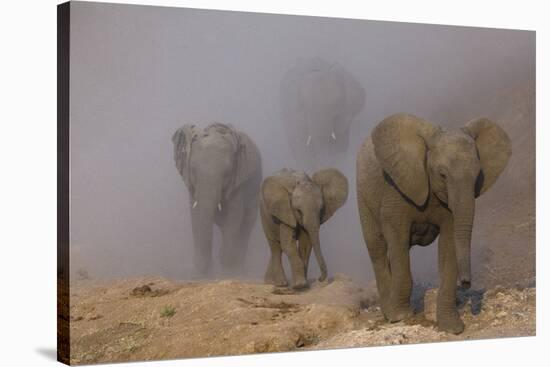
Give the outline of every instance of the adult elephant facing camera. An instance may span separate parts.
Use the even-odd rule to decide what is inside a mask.
[[[267,178],[262,185],[261,192],[260,211],[263,228],[271,250],[271,256],[265,276],[265,282],[280,286],[286,286],[287,282],[281,261],[282,251],[287,255],[291,267],[293,279],[293,288],[298,289],[307,287],[307,274],[310,254],[313,249],[321,271],[320,281],[324,281],[328,275],[325,261],[321,251],[319,235],[320,225],[328,220],[346,201],[348,194],[348,181],[342,173],[335,169],[326,169],[318,171],[310,178],[306,173],[288,169],[284,169]]]
[[[337,153],[347,152],[350,127],[354,118],[363,110],[365,103],[365,90],[357,80],[338,63],[330,63],[320,58],[300,59],[283,77],[280,90],[280,104],[288,140],[292,155],[302,168],[316,170],[321,166],[335,163],[335,158]]]
[[[511,154],[511,143],[507,135],[498,125],[484,118],[469,122],[460,131],[447,131],[424,120],[408,114],[395,114],[379,123],[361,147],[357,159],[357,175],[358,205],[362,229],[374,270],[383,314],[391,322],[402,320],[411,314],[410,301],[412,282],[410,267],[409,250],[414,245],[429,246],[439,235],[438,258],[440,281],[437,305],[437,321],[439,329],[456,334],[463,332],[464,325],[456,310],[456,297],[457,279],[460,286],[468,288],[471,282],[470,257],[471,237],[475,208],[475,198],[487,191],[494,183],[506,166]]]
[[[211,272],[213,224],[218,225],[222,234],[221,263],[224,268],[234,273],[242,268],[244,262],[250,234],[258,212],[258,195],[262,178],[261,158],[258,148],[246,134],[236,130],[233,126],[219,123],[214,123],[203,129],[199,128],[194,125],[186,125],[176,131],[172,138],[175,164],[189,191],[194,247],[194,267],[196,276],[206,276]]]

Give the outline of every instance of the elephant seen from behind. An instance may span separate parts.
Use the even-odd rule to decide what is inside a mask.
[[[193,125],[184,125],[173,134],[172,140],[175,165],[189,191],[189,195],[194,248],[194,271],[196,277],[203,277],[211,274],[212,260],[212,240],[214,223],[220,228],[222,236],[221,263],[225,270],[233,274],[242,270],[245,258],[250,234],[258,214],[258,199],[262,176],[262,169],[260,152],[252,140],[244,132],[238,131],[229,124],[214,123],[203,129]]]
[[[457,312],[456,303],[457,280],[460,287],[469,288],[471,283],[471,239],[475,208],[475,198],[486,192],[495,182],[506,166],[511,154],[511,142],[505,131],[492,121],[482,118],[471,121],[457,131],[445,130],[425,120],[409,114],[396,114],[387,118],[377,125],[362,145],[357,155],[357,200],[363,234],[373,266],[383,314],[391,322],[402,320],[411,314],[410,301],[412,286],[409,251],[413,245],[429,246],[439,235],[438,246],[439,287],[437,306],[437,323],[440,330],[457,334],[463,331],[464,325]]]
[[[260,212],[262,224],[271,252],[271,256],[265,276],[265,282],[279,286],[287,286],[287,282],[282,263],[282,252],[288,257],[292,273],[292,288],[299,289],[307,287],[307,274],[310,254],[312,247],[322,274],[318,281],[324,281],[327,276],[327,269],[320,245],[319,233],[320,225],[328,220],[346,201],[348,194],[348,182],[345,176],[337,170],[331,168],[318,171],[310,177],[306,173],[289,169],[284,169],[265,179],[262,184],[260,198]]]

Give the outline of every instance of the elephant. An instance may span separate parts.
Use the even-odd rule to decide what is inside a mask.
[[[337,63],[330,63],[320,58],[300,59],[283,77],[280,88],[280,106],[287,136],[292,155],[301,168],[317,170],[321,164],[325,165],[335,161],[336,153],[347,152],[349,137],[349,129],[354,118],[363,110],[365,102],[365,90],[357,80],[341,66]]]
[[[373,267],[382,311],[387,321],[396,322],[411,316],[410,300],[412,285],[409,251],[413,245],[427,246],[438,237],[438,255],[439,287],[436,316],[438,328],[443,331],[458,334],[465,330],[456,308],[456,289],[468,289],[471,285],[471,238],[475,209],[475,199],[488,190],[495,182],[506,166],[512,153],[511,141],[505,131],[495,123],[485,118],[474,119],[459,130],[447,130],[410,114],[400,113],[388,117],[378,124],[361,146],[357,155],[356,168],[357,201],[362,232]]]
[[[266,178],[262,184],[260,196],[260,213],[261,221],[271,252],[271,256],[264,279],[266,283],[281,287],[288,286],[281,260],[283,251],[288,257],[292,273],[292,288],[297,289],[307,288],[307,274],[310,254],[312,247],[322,274],[318,281],[324,281],[327,277],[327,268],[320,246],[319,233],[320,225],[325,222],[335,214],[336,210],[344,204],[348,195],[348,180],[342,173],[335,169],[329,168],[315,172],[310,178],[305,172],[288,169],[283,169]]]
[[[196,126],[187,124],[177,130],[172,136],[174,160],[176,167],[189,191],[191,218],[194,247],[194,275],[202,277],[211,274],[213,225],[215,224],[220,228],[222,236],[221,265],[225,270],[234,273],[242,268],[245,258],[250,234],[258,214],[258,199],[262,176],[262,166],[260,153],[257,147],[247,134],[236,130],[231,124],[213,123],[203,129]]]

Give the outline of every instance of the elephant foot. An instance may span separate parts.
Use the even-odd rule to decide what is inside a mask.
[[[389,316],[388,318],[390,308],[387,301],[381,300],[379,301],[380,305],[380,308],[381,312],[386,320],[389,320]]]
[[[385,312],[384,311],[384,315],[388,321],[392,323],[397,322],[404,320],[413,316],[414,314],[410,307],[408,306],[401,306],[403,307],[399,307],[391,308]]]
[[[464,323],[457,314],[455,317],[445,318],[438,318],[437,322],[437,326],[440,331],[446,332],[454,334],[459,334],[463,332],[465,327]]]
[[[191,274],[190,277],[191,280],[200,280],[208,278],[211,274],[211,270],[210,267],[202,267],[200,268],[194,269]]]
[[[305,279],[303,280],[299,280],[295,282],[292,288],[297,290],[307,288],[308,286],[308,284],[306,280]]]
[[[288,286],[288,282],[283,278],[277,278],[265,276],[264,281],[267,284],[271,284],[277,287],[284,287]]]
[[[285,280],[277,280],[272,283],[272,284],[276,286],[277,287],[286,287],[288,286],[288,282]]]

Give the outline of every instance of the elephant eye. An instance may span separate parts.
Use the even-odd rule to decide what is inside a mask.
[[[440,174],[441,178],[445,180],[447,177],[442,171]]]

